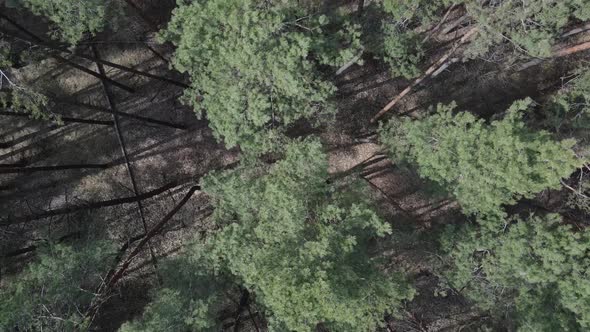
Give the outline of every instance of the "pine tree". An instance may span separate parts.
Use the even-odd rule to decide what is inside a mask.
[[[44,330],[57,331],[73,331],[88,324],[83,313],[94,297],[94,291],[101,282],[115,255],[114,249],[109,242],[97,240],[72,246],[58,244],[51,244],[41,248],[37,259],[22,272],[9,281],[6,288],[0,290],[0,330],[5,331],[17,330],[22,331]]]
[[[10,109],[14,112],[24,113],[29,114],[31,118],[35,119],[50,120],[58,124],[64,124],[60,116],[50,111],[50,101],[47,96],[30,88],[15,84],[5,73],[2,67],[0,69],[0,107],[6,109]],[[10,59],[4,58],[0,54],[0,63],[11,65]]]
[[[395,310],[404,299],[411,298],[412,290],[398,277],[386,277],[376,268],[374,260],[366,249],[369,238],[387,235],[391,230],[361,198],[359,192],[348,192],[336,186],[327,184],[327,159],[318,141],[306,141],[289,145],[284,159],[270,167],[239,170],[208,176],[203,187],[214,197],[216,208],[215,219],[222,228],[213,241],[213,252],[229,270],[256,294],[258,301],[268,309],[272,328],[279,330],[312,331],[319,322],[331,329],[369,331],[380,325],[384,312]]]
[[[55,38],[63,40],[73,45],[77,44],[88,33],[93,35],[103,30],[108,21],[113,22],[113,17],[121,8],[116,0],[86,0],[82,1],[78,0],[20,0],[23,6],[29,9],[35,14],[47,17],[54,25],[56,29],[52,33]]]
[[[590,237],[590,231],[574,231],[571,226],[563,225],[558,215],[548,215],[543,217],[532,216],[526,220],[516,218],[506,221],[505,229],[500,228],[468,226],[460,229],[451,226],[442,238],[443,247],[451,259],[451,269],[448,274],[451,284],[485,310],[489,310],[502,320],[508,317],[514,320],[520,331],[582,331],[590,328]],[[498,224],[498,222],[481,221],[483,225]]]
[[[577,139],[579,153],[585,156],[590,155],[590,147],[588,146],[590,142],[590,69],[583,67],[573,71],[574,78],[570,80],[566,86],[562,89],[546,103],[543,108],[543,114],[545,117],[545,123],[551,130],[556,132],[559,136],[573,138]]]
[[[360,47],[355,26],[349,24],[335,27],[326,15],[309,15],[303,7],[291,2],[261,2],[250,0],[215,0],[211,1],[194,1],[188,4],[181,4],[175,9],[173,17],[162,37],[178,46],[173,62],[176,69],[190,74],[193,86],[185,91],[184,101],[193,106],[198,114],[205,110],[211,127],[218,139],[222,139],[228,147],[240,146],[242,150],[257,153],[278,150],[287,140],[284,134],[285,129],[299,120],[305,119],[314,121],[334,115],[334,109],[329,100],[335,90],[334,85],[323,79],[323,75],[318,69],[320,65],[337,65],[347,62],[356,52],[347,49]]]
[[[216,208],[213,218],[219,231],[212,234],[207,241],[188,249],[184,256],[200,258],[192,260],[207,263],[178,265],[182,276],[187,275],[184,286],[168,288],[160,292],[135,330],[156,331],[163,321],[172,324],[180,330],[196,327],[185,322],[199,322],[208,327],[214,326],[210,316],[220,304],[219,296],[191,291],[188,281],[197,289],[209,283],[194,281],[201,279],[192,276],[206,270],[217,280],[231,280],[250,291],[258,304],[263,308],[271,331],[313,331],[319,323],[335,331],[372,331],[382,323],[386,312],[395,313],[402,301],[412,297],[414,291],[397,271],[385,275],[379,267],[378,258],[370,254],[368,243],[371,238],[384,236],[391,232],[389,225],[383,222],[358,193],[334,184],[328,184],[327,161],[319,141],[308,140],[290,144],[285,153],[285,158],[271,166],[253,160],[235,170],[210,174],[204,181],[204,188],[212,197]]]
[[[435,20],[439,18],[437,13],[454,2],[450,0],[438,1],[418,0],[383,0],[381,8],[385,14],[383,19],[381,33],[383,37],[381,50],[378,46],[376,52],[389,66],[393,76],[402,76],[406,78],[412,78],[418,76],[421,72],[419,66],[425,55],[425,51],[424,38],[414,30],[418,26],[430,24]]]
[[[148,305],[140,319],[123,325],[119,331],[126,332],[195,331],[219,331],[219,322],[217,318],[218,312],[231,294],[231,282],[215,264],[213,257],[208,255],[210,251],[209,247],[195,242],[187,247],[178,257],[166,262],[159,268],[159,272],[162,277],[164,284],[152,293],[152,302]]]
[[[420,120],[413,121],[406,118],[393,119],[379,129],[381,140],[394,160],[407,162],[416,165],[420,175],[441,185],[454,195],[466,213],[495,214],[501,213],[501,205],[512,204],[520,197],[530,197],[546,188],[558,188],[561,179],[570,175],[580,163],[571,149],[575,142],[568,140],[556,142],[548,132],[529,130],[522,119],[523,112],[530,107],[532,100],[515,101],[501,121],[494,121],[489,125],[469,113],[463,112],[453,114],[454,105],[437,107],[437,113]]]

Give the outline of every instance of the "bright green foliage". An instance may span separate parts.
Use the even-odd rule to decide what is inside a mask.
[[[46,16],[50,21],[54,23],[57,29],[52,33],[55,37],[63,40],[73,45],[77,44],[83,38],[86,33],[94,34],[103,30],[107,20],[111,13],[120,9],[117,5],[118,1],[106,0],[20,0],[21,3],[37,15]]]
[[[20,331],[73,331],[87,324],[83,315],[84,311],[94,297],[94,292],[107,271],[114,256],[114,250],[111,244],[100,240],[80,246],[72,247],[59,244],[49,246],[42,248],[37,260],[29,265],[25,271],[9,282],[5,289],[0,290],[0,331],[11,331],[16,329]]]
[[[200,331],[219,331],[218,321],[215,316],[228,293],[223,290],[229,288],[228,282],[223,275],[217,272],[212,260],[212,256],[206,256],[211,250],[206,246],[194,244],[189,246],[181,255],[173,260],[165,263],[159,270],[164,282],[163,286],[152,294],[153,301],[149,304],[140,320],[132,323],[127,323],[121,327],[120,332]]]
[[[522,112],[528,108],[532,101],[529,99],[515,102],[510,108],[503,120],[488,124],[469,113],[463,112],[453,115],[454,105],[446,106],[439,105],[437,113],[421,120],[413,121],[406,118],[394,119],[380,128],[380,139],[395,160],[402,160],[417,165],[419,174],[423,177],[434,181],[446,188],[455,196],[466,213],[497,214],[502,204],[513,204],[518,197],[530,197],[545,189],[559,187],[561,178],[569,176],[580,163],[571,148],[575,142],[568,140],[557,142],[546,132],[527,129],[522,119]]]
[[[518,52],[527,56],[550,56],[551,48],[563,28],[569,24],[573,18],[584,21],[590,19],[590,2],[586,0],[540,0],[518,1],[487,1],[469,0],[465,2],[468,13],[474,18],[479,29],[478,35],[472,43],[467,52],[467,56],[474,57],[480,56],[488,52],[493,45],[504,42],[509,42],[513,44]]]
[[[575,231],[569,226],[561,225],[559,215],[549,215],[544,217],[532,217],[525,221],[515,220],[503,230],[470,226],[462,229],[450,228],[443,238],[443,247],[449,253],[454,267],[449,276],[454,288],[460,290],[485,310],[491,310],[504,320],[507,315],[515,319],[520,331],[580,331],[590,329],[590,231]]]
[[[255,293],[257,301],[267,308],[271,331],[313,331],[318,322],[335,331],[373,331],[383,320],[383,312],[395,310],[403,300],[411,298],[414,291],[398,276],[387,277],[377,269],[376,263],[367,250],[367,242],[371,237],[388,235],[390,229],[361,198],[359,192],[344,192],[338,187],[328,184],[327,160],[318,141],[305,141],[291,144],[287,149],[285,158],[271,166],[261,166],[213,174],[205,178],[204,189],[214,197],[216,208],[214,218],[222,228],[211,241],[213,256],[221,258],[219,264],[225,267]]]
[[[319,116],[330,116],[334,110],[328,100],[335,90],[334,86],[321,77],[317,64],[337,65],[344,63],[357,53],[360,46],[357,29],[354,25],[334,27],[329,17],[322,15],[310,15],[294,2],[281,1],[261,3],[253,0],[199,0],[177,7],[166,31],[162,33],[163,39],[173,42],[177,47],[173,62],[176,69],[190,74],[193,86],[185,91],[185,102],[194,106],[197,112],[206,111],[211,127],[218,139],[223,139],[228,147],[239,145],[243,150],[258,153],[279,149],[286,139],[283,134],[286,127],[301,119],[315,120]]]

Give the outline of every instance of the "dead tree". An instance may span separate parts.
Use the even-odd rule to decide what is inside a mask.
[[[114,127],[121,151],[121,153],[124,159],[129,179],[130,179],[135,196],[139,196],[139,191],[133,169],[129,160],[126,143],[122,132],[118,115],[113,113]],[[109,85],[105,80],[101,80],[101,82],[106,99],[111,110],[116,112],[116,106],[114,102],[114,98]],[[143,228],[146,233],[148,232],[147,223],[145,217],[145,213],[142,201],[138,199],[137,203],[138,211]],[[154,250],[148,242],[148,246],[154,267],[157,272],[157,265]],[[97,63],[97,65],[99,72],[102,76],[106,76],[103,64]],[[95,46],[92,46],[92,50],[96,58],[100,58],[99,53]]]
[[[105,281],[98,287],[96,294],[103,295],[107,295],[116,284],[123,276],[132,262],[154,236],[160,233],[163,228],[188,201],[197,190],[200,190],[200,186],[196,185],[196,186],[191,187],[187,193],[179,203],[161,220],[141,237],[137,240],[141,239],[139,243],[118,268],[115,266],[106,274]],[[96,302],[92,303],[85,316],[93,319],[103,303],[102,298],[99,296],[95,298]],[[131,245],[128,243],[123,246],[117,257],[120,259],[124,252]]]

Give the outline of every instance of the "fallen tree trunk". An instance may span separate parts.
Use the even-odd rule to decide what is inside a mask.
[[[196,191],[200,189],[200,186],[192,186],[183,198],[164,218],[148,231],[117,271],[112,273],[112,277],[108,278],[105,291],[109,289],[120,280],[127,269],[136,256],[141,252],[144,246],[148,244],[153,237],[160,232],[167,222],[171,220],[174,216],[188,201]]]
[[[105,281],[100,285],[96,291],[96,294],[103,295],[107,295],[112,288],[123,276],[136,256],[141,252],[145,245],[149,244],[149,241],[163,229],[163,228],[189,200],[196,191],[201,189],[198,185],[190,188],[188,192],[178,204],[169,212],[154,226],[143,236],[138,244],[118,269],[114,267],[108,272],[104,279]],[[93,320],[104,301],[99,295],[95,299],[84,316]],[[121,249],[117,257],[120,258],[130,245],[128,241]]]
[[[590,42],[586,42],[572,46],[563,47],[555,51],[550,58],[540,59],[535,59],[525,63],[516,69],[517,72],[522,71],[539,64],[550,59],[553,59],[566,56],[583,51],[590,49]]]
[[[0,256],[2,258],[9,258],[14,257],[31,252],[35,251],[39,246],[40,245],[34,244],[33,245],[12,251]],[[73,238],[81,235],[81,233],[79,232],[74,232],[61,237],[57,239],[57,243],[61,243],[71,238]],[[49,242],[46,240],[42,240],[42,242]]]
[[[52,97],[51,99],[57,102],[71,105],[85,108],[98,111],[99,112],[120,115],[118,116],[129,118],[143,122],[150,123],[177,129],[185,130],[188,128],[184,125],[178,124],[162,120],[159,120],[138,115],[110,109],[103,107],[84,103],[73,101]]]
[[[62,215],[82,211],[94,210],[106,207],[135,203],[140,200],[148,199],[172,189],[191,182],[195,180],[193,177],[184,177],[168,183],[163,186],[141,194],[136,196],[135,195],[126,197],[101,201],[85,204],[76,205],[44,211],[38,214],[22,216],[6,220],[0,223],[0,226],[4,226],[11,225],[38,220],[54,216]]]
[[[78,52],[74,52],[64,47],[46,41],[37,36],[8,17],[0,12],[0,17],[11,23],[21,31],[29,36],[29,38],[18,37],[9,31],[2,28],[0,28],[0,32],[27,41],[36,45],[44,47],[51,50],[73,55],[74,56],[95,62],[99,62],[103,65],[111,67],[138,75],[162,81],[184,88],[188,88],[190,85],[171,79],[167,78],[141,71],[125,66],[96,58]],[[58,55],[56,57],[69,61]]]
[[[419,77],[415,80],[406,88],[401,92],[394,98],[381,110],[369,121],[373,123],[387,112],[405,96],[416,86],[426,79],[432,74],[450,58],[454,53],[459,46],[464,43],[473,35],[479,30],[475,27],[463,35],[463,36],[458,43],[457,43],[437,61],[432,65]]]
[[[80,169],[105,169],[109,167],[109,164],[71,164],[69,165],[41,166],[31,167],[0,167],[0,174],[8,174],[27,173],[40,172],[69,170]]]
[[[84,119],[68,117],[60,117],[61,120],[65,123],[81,123],[86,124],[105,125],[109,126],[113,125],[113,121],[104,120],[100,120]],[[32,115],[29,113],[14,112],[6,111],[0,111],[0,115],[6,116],[23,117],[29,117]]]

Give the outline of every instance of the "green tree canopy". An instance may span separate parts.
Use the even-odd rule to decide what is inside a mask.
[[[210,290],[227,288],[229,283],[220,286],[220,280],[230,280],[248,289],[264,311],[272,331],[313,331],[319,323],[335,331],[372,331],[382,323],[386,312],[394,313],[403,300],[412,298],[413,290],[398,272],[386,276],[380,269],[376,257],[369,252],[368,239],[388,234],[391,230],[361,198],[357,192],[344,191],[341,187],[328,184],[327,163],[320,143],[315,140],[291,143],[287,148],[285,158],[271,166],[260,163],[210,175],[204,180],[204,188],[212,196],[215,206],[214,221],[219,230],[215,232],[203,243],[190,247],[185,253],[177,272],[176,285],[157,292],[157,297],[144,316],[144,322],[128,326],[122,331],[158,331],[164,322],[177,330],[192,329],[204,330],[215,326],[212,313],[220,308],[220,291],[211,293]],[[216,281],[211,281],[200,281],[205,274]]]
[[[94,292],[109,268],[115,255],[115,251],[112,245],[105,241],[94,241],[73,246],[68,246],[60,244],[54,244],[41,248],[37,259],[27,267],[25,271],[9,282],[6,288],[0,290],[0,331],[35,331],[39,330],[60,331],[72,331],[86,324],[84,313],[94,297]]]
[[[588,146],[590,142],[590,69],[586,67],[578,68],[573,74],[574,78],[569,81],[567,85],[548,101],[544,108],[544,113],[547,123],[551,129],[558,133],[559,136],[575,138],[577,140],[580,153],[586,156],[590,155],[590,147]]]
[[[425,55],[424,47],[422,39],[425,38],[415,31],[417,26],[429,24],[435,20],[440,18],[438,16],[442,9],[456,1],[450,0],[434,1],[426,0],[383,0],[380,8],[384,13],[381,30],[382,40],[379,40],[377,47],[372,47],[373,51],[377,53],[389,66],[393,76],[402,76],[406,78],[412,78],[418,76],[421,72],[419,66]],[[368,39],[376,39],[371,34]]]
[[[368,252],[367,241],[372,237],[385,235],[390,232],[390,226],[382,221],[357,192],[349,192],[328,183],[327,159],[318,141],[305,141],[292,144],[287,148],[285,158],[274,165],[226,172],[207,177],[203,188],[214,197],[216,207],[215,220],[223,228],[212,241],[214,255],[249,289],[255,292],[258,301],[268,309],[271,326],[277,330],[312,331],[319,322],[336,331],[350,330],[371,331],[382,322],[384,312],[395,310],[402,300],[412,298],[412,289],[398,277],[387,277],[378,270],[373,257]]]
[[[285,128],[302,119],[314,120],[333,114],[334,108],[328,100],[335,90],[334,85],[323,79],[323,74],[318,71],[318,65],[338,65],[353,57],[354,53],[350,50],[360,47],[355,26],[348,24],[334,27],[327,15],[311,15],[296,3],[283,1],[221,0],[204,1],[200,0],[177,6],[167,29],[162,32],[163,39],[173,42],[177,47],[173,62],[176,69],[190,74],[193,86],[185,91],[185,101],[194,107],[198,114],[205,110],[215,135],[229,147],[239,145],[243,150],[259,153],[278,149],[286,140],[283,135]]]
[[[509,109],[503,119],[489,124],[467,112],[452,113],[454,105],[437,107],[437,113],[420,120],[413,121],[407,118],[394,118],[379,129],[380,138],[394,160],[403,161],[416,165],[421,176],[442,185],[455,196],[466,213],[497,214],[502,204],[513,204],[518,197],[530,197],[546,188],[558,188],[561,179],[570,175],[580,163],[571,148],[574,144],[572,140],[555,141],[548,132],[528,129],[522,119],[523,111],[529,107],[532,101],[529,99],[515,102]]]
[[[87,33],[94,34],[103,30],[108,21],[114,16],[113,13],[117,12],[120,8],[117,0],[86,0],[82,1],[78,0],[19,0],[25,7],[29,9],[35,14],[45,16],[54,24],[56,29],[52,33],[54,37],[63,40],[73,45],[77,44]]]
[[[219,322],[217,318],[218,312],[231,293],[227,290],[231,288],[230,280],[215,266],[214,257],[209,255],[210,247],[195,243],[190,245],[175,259],[165,262],[159,269],[164,284],[153,292],[152,301],[145,310],[141,318],[133,322],[124,324],[119,331],[124,332],[199,331],[219,331]]]
[[[590,234],[587,230],[575,231],[569,226],[562,224],[559,215],[548,215],[543,217],[533,216],[525,220],[515,219],[507,221],[508,226],[504,230],[487,227],[468,226],[461,229],[450,227],[443,237],[443,247],[452,260],[452,268],[448,276],[455,289],[459,289],[483,309],[493,311],[501,320],[511,316],[520,331],[581,331],[590,329]]]

